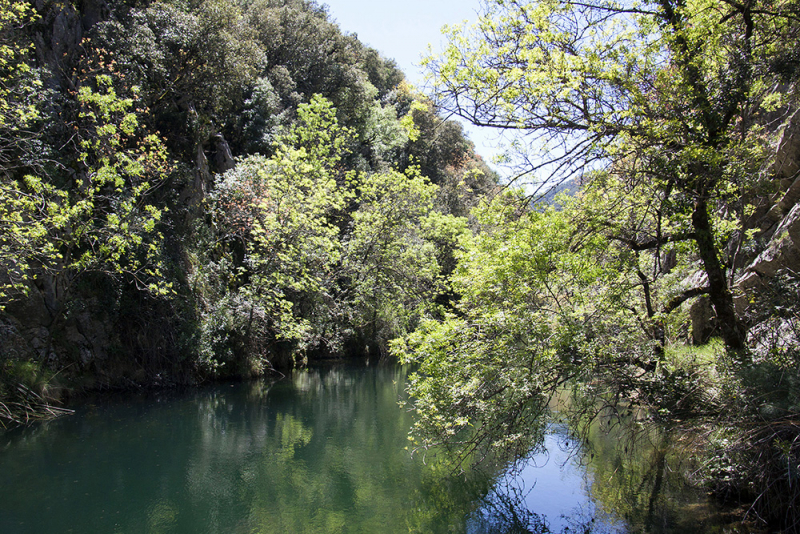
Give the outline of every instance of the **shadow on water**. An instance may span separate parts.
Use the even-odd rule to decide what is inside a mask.
[[[553,424],[544,444],[548,451],[509,471],[499,467],[455,477],[446,464],[411,456],[406,447],[412,415],[397,404],[405,395],[406,370],[391,366],[371,367],[338,365],[303,371],[275,383],[224,384],[190,392],[102,400],[79,407],[75,416],[0,434],[0,531],[7,534],[77,532],[144,533],[424,532],[515,533],[574,532],[684,532],[695,497],[676,497],[679,453],[619,450],[623,440],[599,429],[590,446],[574,442],[563,425]],[[714,531],[709,524],[695,523],[694,532]]]

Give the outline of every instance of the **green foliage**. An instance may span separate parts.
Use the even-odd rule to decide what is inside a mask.
[[[116,96],[111,76],[98,76],[98,90],[81,86],[77,98],[82,110],[74,129],[80,152],[75,166],[80,170],[66,187],[47,176],[25,175],[22,179],[5,181],[0,186],[0,211],[6,229],[0,252],[7,273],[0,285],[0,301],[4,304],[25,294],[33,280],[44,275],[64,278],[68,285],[83,273],[99,272],[114,276],[129,276],[141,287],[162,294],[170,287],[161,277],[159,262],[161,235],[157,227],[163,211],[146,201],[147,195],[168,170],[165,151],[160,139],[141,130],[136,113],[131,111],[135,100]]]
[[[347,238],[344,251],[343,270],[349,280],[348,295],[356,314],[354,327],[362,332],[361,336],[381,346],[397,335],[403,334],[413,327],[420,316],[435,311],[434,301],[437,295],[445,291],[441,258],[458,246],[459,239],[466,231],[466,220],[434,211],[434,205],[437,189],[414,169],[409,169],[405,174],[394,171],[363,176],[353,183],[359,208],[352,214],[352,229]]]
[[[214,117],[230,112],[241,101],[243,92],[264,66],[264,57],[237,3],[216,0],[193,2],[191,8],[176,2],[156,2],[143,9],[132,9],[123,21],[104,21],[98,28],[98,44],[113,51],[117,68],[130,76],[132,82],[141,85],[145,102],[154,110],[166,110],[179,100],[186,106],[193,107],[195,112]]]
[[[421,416],[416,427],[426,446],[441,442],[456,446],[463,457],[492,450],[520,457],[541,437],[543,418],[551,394],[569,378],[589,374],[601,356],[592,340],[609,308],[604,302],[593,298],[601,286],[616,276],[614,270],[595,263],[592,254],[606,247],[606,241],[597,238],[573,249],[571,238],[576,229],[567,212],[551,210],[518,214],[515,195],[507,193],[475,213],[481,231],[469,239],[463,240],[452,282],[454,290],[461,297],[456,306],[456,314],[450,314],[442,321],[428,320],[403,343],[395,343],[394,350],[404,361],[419,363],[419,371],[411,381],[411,391]]]
[[[310,335],[311,325],[295,305],[299,299],[322,295],[332,282],[331,277],[340,257],[339,232],[334,216],[345,208],[348,197],[346,190],[338,186],[336,167],[340,159],[339,152],[349,133],[338,125],[330,103],[316,96],[310,104],[298,108],[300,120],[281,141],[272,157],[251,156],[240,161],[236,168],[219,178],[213,199],[222,238],[245,249],[240,263],[223,269],[234,298],[251,302],[250,321],[256,320],[256,327],[266,322],[272,339],[294,341],[301,352]]]
[[[394,347],[397,354],[420,366],[410,385],[419,418],[414,431],[424,447],[443,442],[456,449],[463,461],[480,460],[488,450],[518,458],[541,441],[541,416],[559,388],[570,383],[580,394],[570,411],[593,415],[600,407],[647,406],[651,417],[669,421],[687,414],[713,416],[723,438],[699,445],[713,450],[706,465],[716,492],[744,496],[777,526],[797,526],[797,380],[796,275],[785,273],[756,290],[745,318],[732,300],[737,269],[755,257],[743,251],[758,230],[749,230],[776,180],[769,169],[771,146],[781,129],[776,124],[796,111],[796,64],[789,61],[799,27],[795,3],[736,4],[707,2],[536,2],[488,0],[477,26],[449,28],[447,51],[427,61],[439,106],[477,124],[520,131],[515,144],[521,176],[530,175],[536,191],[519,203],[496,201],[491,208],[477,212],[478,232],[459,256],[452,284],[460,296],[455,313],[440,321],[430,321]],[[702,294],[709,298],[725,350],[716,345],[704,353],[675,348],[686,341],[688,324],[686,305]],[[529,201],[573,178],[581,187],[576,199],[557,201],[560,212]]]
[[[13,2],[4,0],[0,4],[0,129],[4,134],[0,152],[3,156],[2,163],[7,165],[8,151],[19,141],[18,137],[28,137],[27,129],[39,118],[37,93],[41,91],[41,82],[27,61],[29,55],[33,48],[33,43],[26,39],[21,38],[21,28],[28,24],[35,18],[33,10],[30,5],[24,2]]]
[[[71,197],[70,205],[66,206],[66,218],[70,220],[70,232],[78,241],[66,256],[68,268],[130,274],[141,283],[147,281],[149,289],[162,293],[167,292],[167,286],[159,284],[161,278],[158,257],[162,237],[157,227],[164,211],[147,201],[147,196],[163,179],[170,169],[165,149],[160,138],[142,131],[136,113],[131,111],[135,101],[131,98],[119,98],[114,90],[112,77],[97,76],[97,92],[85,86],[79,89],[78,100],[82,107],[78,129],[78,137],[81,150],[81,179]]]
[[[271,157],[250,156],[239,161],[236,167],[218,179],[212,199],[219,237],[216,263],[223,287],[210,304],[204,320],[206,359],[223,358],[220,348],[227,335],[246,340],[243,346],[260,351],[268,360],[269,343],[282,343],[301,359],[309,350],[338,355],[349,345],[378,350],[391,338],[409,330],[443,289],[437,257],[456,245],[457,236],[465,231],[464,221],[433,211],[437,188],[415,171],[357,174],[341,170],[341,161],[353,132],[339,125],[332,103],[315,95],[309,104],[298,106],[298,122],[281,138]]]
[[[407,141],[404,155],[408,166],[418,167],[420,172],[440,188],[437,203],[442,211],[464,217],[468,216],[469,210],[476,205],[480,198],[496,191],[499,177],[474,151],[474,146],[466,137],[462,127],[458,122],[440,119],[437,109],[430,100],[403,81],[388,97],[393,102]]]
[[[410,139],[410,133],[404,124],[398,120],[396,107],[392,105],[380,105],[376,101],[367,112],[361,137],[361,141],[369,147],[371,155],[371,167],[382,170],[391,165],[392,162],[397,161],[399,155]]]
[[[776,89],[776,72],[769,66],[775,55],[788,48],[797,29],[794,5],[782,4],[773,10],[711,3],[647,2],[629,6],[601,0],[597,2],[488,2],[476,26],[448,28],[449,47],[439,56],[426,59],[438,106],[477,124],[521,132],[516,144],[522,175],[529,174],[544,191],[572,178],[579,179],[582,190],[577,199],[559,201],[560,212],[547,207],[531,213],[520,193],[476,212],[478,233],[464,248],[453,276],[459,314],[425,325],[397,349],[406,360],[420,362],[420,373],[411,384],[421,418],[417,428],[427,444],[443,441],[459,445],[460,451],[492,448],[518,455],[534,442],[526,433],[546,404],[550,394],[567,379],[582,378],[611,388],[618,397],[656,403],[668,411],[702,401],[691,390],[692,370],[673,365],[664,355],[668,343],[681,337],[677,309],[701,293],[709,295],[727,349],[743,363],[748,362],[744,322],[734,310],[731,286],[736,244],[764,179],[758,171],[765,161],[769,137],[759,116],[789,102],[789,94]],[[706,277],[690,282],[697,263]]]
[[[602,1],[594,2],[486,2],[485,12],[475,27],[448,29],[449,47],[441,56],[427,59],[439,106],[476,123],[521,132],[517,144],[522,174],[532,174],[535,182],[546,189],[577,175],[601,169],[624,175],[628,181],[654,185],[647,198],[658,211],[659,218],[685,229],[681,234],[656,226],[657,246],[679,241],[692,241],[707,277],[708,294],[720,321],[721,334],[729,349],[745,357],[745,325],[736,315],[729,283],[728,261],[723,245],[741,229],[748,198],[743,192],[756,186],[769,139],[760,117],[789,99],[789,93],[778,89],[778,73],[771,66],[776,56],[789,48],[796,31],[795,7],[789,2],[773,10],[724,4],[683,4],[679,2],[648,2],[631,6]],[[730,206],[725,217],[715,207],[722,202]],[[630,248],[641,251],[646,243],[635,239]]]
[[[423,316],[440,316],[454,296],[447,283],[466,222],[449,214],[464,215],[484,188],[481,163],[455,124],[440,127],[435,108],[410,89],[394,63],[340,30],[324,8],[306,0],[237,2],[167,0],[96,5],[44,2],[36,14],[27,2],[0,2],[0,303],[2,315],[24,327],[25,358],[41,361],[82,385],[101,375],[113,385],[123,380],[185,381],[187,372],[201,376],[252,375],[311,356],[337,356],[352,350],[380,355],[391,338],[412,330]],[[58,37],[66,27],[81,29],[69,38]]]
[[[671,220],[661,217],[644,191],[649,184],[627,184],[612,176],[597,175],[575,198],[560,198],[558,208],[544,207],[534,211],[521,207],[521,192],[510,191],[474,211],[476,234],[462,241],[451,283],[457,299],[454,311],[442,320],[428,320],[392,348],[405,361],[420,365],[409,386],[419,417],[414,431],[422,446],[442,444],[452,447],[462,461],[478,461],[489,451],[513,458],[522,457],[541,440],[543,419],[553,396],[567,384],[585,384],[587,403],[575,403],[573,409],[595,411],[597,402],[616,404],[621,401],[651,409],[658,415],[716,413],[736,394],[723,393],[732,383],[731,362],[722,350],[711,351],[712,355],[682,354],[674,346],[683,342],[679,306],[696,292],[685,284],[693,269],[685,258],[692,250],[688,243],[665,244],[662,250],[636,249],[630,243],[655,239],[658,227],[673,230]],[[667,265],[666,255],[675,252],[680,260]]]

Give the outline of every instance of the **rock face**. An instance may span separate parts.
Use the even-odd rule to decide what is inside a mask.
[[[220,132],[209,138],[206,142],[196,144],[195,166],[193,180],[181,194],[181,202],[190,208],[190,217],[192,212],[197,210],[200,204],[212,187],[214,175],[223,173],[235,167],[235,161],[228,143]]]
[[[55,370],[61,370],[67,365],[70,373],[79,374],[84,371],[97,375],[102,373],[104,367],[120,364],[113,361],[120,351],[120,325],[125,318],[120,318],[120,312],[109,305],[104,293],[117,289],[99,286],[90,280],[79,287],[65,287],[72,283],[63,276],[54,275],[41,275],[28,290],[27,298],[16,300],[0,312],[0,364],[4,358],[41,362]],[[57,2],[50,0],[33,0],[31,3],[38,16],[31,26],[37,64],[43,68],[43,84],[49,88],[75,90],[75,68],[94,26],[110,17],[112,7],[119,10],[122,5],[106,0],[74,0],[70,2]],[[233,160],[224,140],[215,141],[213,168],[232,164]],[[132,368],[137,362],[124,362]],[[217,155],[227,147],[227,154]]]
[[[60,66],[80,52],[81,42],[91,28],[97,23],[108,18],[110,10],[107,0],[85,0],[78,2],[56,2],[45,0],[35,0],[34,7],[41,18],[34,39],[39,64],[48,68],[50,75],[47,83],[52,87],[65,85],[70,86],[72,82]],[[79,4],[80,10],[76,9],[75,4]]]
[[[761,232],[757,237],[764,245],[763,249],[743,270],[734,288],[736,312],[740,317],[748,317],[752,322],[749,334],[750,344],[756,354],[766,354],[775,350],[786,350],[800,343],[796,329],[792,327],[793,322],[791,314],[775,313],[771,308],[778,305],[782,309],[793,309],[796,298],[775,286],[788,273],[795,279],[800,271],[800,110],[796,110],[786,121],[775,150],[775,156],[765,171],[778,187],[778,193],[772,197],[769,209],[754,226]]]
[[[787,120],[776,147],[774,158],[766,170],[778,185],[780,192],[775,196],[773,205],[759,222],[758,227],[762,232],[761,238],[767,240],[763,250],[744,270],[737,283],[736,307],[739,314],[747,313],[752,300],[751,295],[764,283],[785,268],[800,273],[800,110],[796,110]]]
[[[777,183],[779,192],[773,199],[773,203],[767,213],[758,223],[759,228],[767,235],[774,231],[776,227],[786,215],[800,200],[800,109],[798,109],[787,120],[779,138],[773,159],[765,171],[766,175]]]
[[[798,147],[800,147],[800,108],[791,115],[787,121],[778,143],[775,157],[771,167],[772,174],[779,179],[791,179],[795,178],[800,170],[800,153],[798,153]]]
[[[757,274],[761,276],[774,276],[778,270],[784,267],[800,266],[800,204],[795,204],[778,226],[764,251],[748,267],[748,272]]]

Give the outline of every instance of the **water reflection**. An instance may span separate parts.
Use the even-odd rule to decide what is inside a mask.
[[[76,416],[7,433],[0,438],[0,533],[53,532],[225,532],[460,532],[479,497],[487,492],[491,480],[485,475],[454,479],[442,466],[422,464],[404,449],[412,417],[396,404],[404,392],[405,372],[400,368],[356,369],[341,367],[299,373],[281,382],[216,387],[174,398],[126,398],[124,402],[108,401],[84,407]]]
[[[551,424],[543,445],[543,451],[532,455],[505,472],[497,481],[483,500],[480,509],[472,516],[470,532],[483,534],[506,533],[618,533],[627,532],[627,525],[595,504],[590,495],[590,480],[582,463],[583,449],[563,425]]]
[[[694,459],[691,443],[681,431],[641,422],[631,415],[626,419],[600,419],[590,429],[584,458],[588,479],[593,481],[589,488],[589,495],[598,507],[621,518],[641,531],[655,533],[684,532],[746,532],[742,525],[730,524],[730,520],[700,491],[689,483],[692,474],[699,468]],[[614,424],[611,429],[603,428],[610,423]]]
[[[412,415],[396,404],[404,395],[406,371],[398,367],[358,368],[339,366],[298,373],[281,382],[218,386],[191,393],[108,400],[84,406],[76,416],[0,434],[0,533],[81,532],[138,533],[417,532],[434,533],[625,532],[624,520],[636,530],[658,532],[661,524],[685,525],[683,512],[674,512],[675,497],[662,497],[679,487],[672,452],[654,453],[630,449],[617,459],[622,440],[598,430],[591,450],[576,444],[565,427],[553,425],[546,441],[547,455],[536,455],[512,473],[498,468],[454,477],[448,465],[412,457],[405,448]]]
[[[733,520],[710,501],[706,494],[689,483],[691,473],[697,470],[690,449],[680,433],[630,417],[626,419],[600,417],[590,426],[585,440],[577,439],[566,425],[555,422],[550,424],[542,452],[532,455],[503,474],[484,498],[482,507],[472,516],[471,533],[591,533],[595,534],[641,532],[657,534],[676,533],[748,532],[747,527]]]

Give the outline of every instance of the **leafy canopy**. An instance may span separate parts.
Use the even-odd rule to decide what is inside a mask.
[[[437,105],[474,123],[519,133],[514,147],[521,174],[539,188],[501,198],[477,212],[479,231],[459,256],[453,284],[460,297],[454,314],[441,321],[428,321],[394,350],[420,367],[410,386],[420,418],[416,428],[425,445],[444,443],[456,447],[463,458],[493,450],[520,455],[537,442],[542,423],[537,419],[558,387],[575,377],[591,382],[585,387],[611,386],[614,398],[634,397],[641,401],[690,402],[693,393],[682,389],[664,355],[674,318],[682,303],[701,294],[708,295],[729,353],[747,362],[746,326],[734,309],[732,287],[746,220],[774,132],[767,122],[770,116],[784,120],[792,109],[791,90],[782,84],[796,81],[795,46],[800,12],[795,2],[722,2],[659,0],[650,2],[489,0],[477,25],[447,28],[449,45],[441,55],[426,59]],[[560,211],[529,203],[569,179],[575,180],[578,199],[560,201]],[[688,281],[698,265],[702,275]]]

